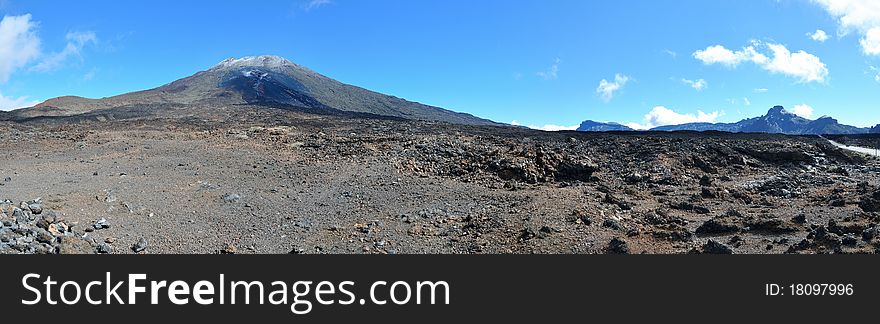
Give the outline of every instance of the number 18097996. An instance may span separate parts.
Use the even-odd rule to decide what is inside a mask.
[[[825,283],[821,284],[817,283],[813,284],[796,283],[794,284],[783,285],[777,284],[765,284],[765,295],[770,296],[850,296],[854,295],[854,284],[841,284]]]

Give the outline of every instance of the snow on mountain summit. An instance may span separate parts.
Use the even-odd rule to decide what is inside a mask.
[[[274,68],[278,68],[286,66],[297,66],[294,63],[280,56],[268,55],[263,55],[259,56],[250,56],[239,58],[229,58],[221,62],[214,66],[215,69],[220,68],[254,67]]]

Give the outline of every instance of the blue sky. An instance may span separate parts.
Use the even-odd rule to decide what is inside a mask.
[[[830,114],[844,123],[868,127],[880,121],[880,0],[632,1],[470,1],[462,0],[426,1],[297,0],[277,1],[92,1],[0,0],[0,108],[8,109],[63,95],[101,97],[155,87],[208,68],[227,57],[267,54],[280,55],[340,81],[413,100],[497,120],[550,129],[569,128],[586,119],[623,122],[639,127],[694,121],[730,122],[763,114],[777,103],[812,118]]]

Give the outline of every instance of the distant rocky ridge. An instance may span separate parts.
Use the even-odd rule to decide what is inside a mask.
[[[813,120],[801,117],[785,110],[783,106],[774,106],[763,116],[743,120],[733,123],[689,123],[677,125],[669,125],[652,128],[651,131],[715,131],[757,133],[774,133],[798,135],[809,134],[849,134],[880,133],[880,125],[870,128],[863,128],[841,124],[836,119],[826,116]],[[598,123],[587,120],[576,130],[586,131],[633,130],[628,127],[613,123]]]
[[[627,126],[616,123],[606,123],[598,122],[590,120],[586,120],[580,124],[580,126],[575,130],[585,132],[593,132],[616,131],[633,131],[633,129]]]
[[[494,125],[498,123],[470,115],[401,99],[339,82],[278,56],[253,56],[236,59],[232,58],[223,61],[207,70],[153,89],[129,93],[101,99],[93,99],[71,96],[60,97],[48,100],[31,108],[15,111],[10,115],[17,117],[69,116],[97,110],[126,106],[158,104],[207,105],[271,104],[369,114],[418,120],[441,121],[459,124]]]

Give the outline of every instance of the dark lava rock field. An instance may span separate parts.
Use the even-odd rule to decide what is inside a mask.
[[[807,136],[681,132],[613,133],[546,132],[501,126],[462,126],[443,123],[254,106],[192,107],[163,106],[134,106],[67,117],[46,117],[0,122],[0,165],[0,253],[615,253],[619,254],[720,253],[875,253],[880,245],[880,164],[875,158],[837,149],[822,138]]]

